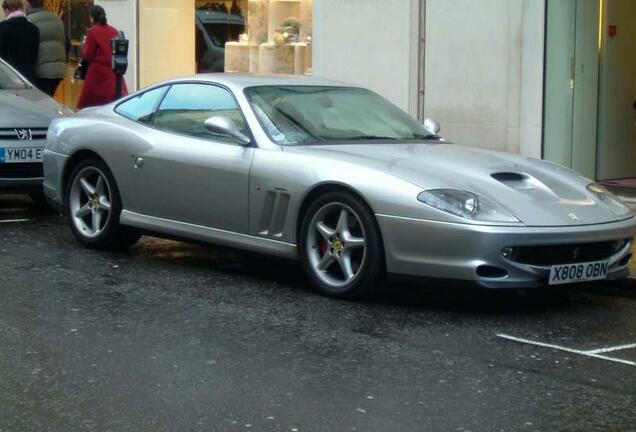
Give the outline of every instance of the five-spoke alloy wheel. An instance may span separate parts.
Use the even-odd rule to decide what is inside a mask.
[[[87,166],[77,173],[72,182],[69,197],[69,213],[76,230],[77,230],[84,236],[88,238],[95,238],[102,233],[110,216],[111,208],[112,194],[104,173],[94,166]]]
[[[332,297],[353,299],[368,295],[375,286],[383,273],[383,255],[380,237],[373,215],[359,199],[348,193],[342,192],[332,192],[322,196],[311,205],[305,214],[301,230],[300,249],[303,266],[313,283],[320,291]]]
[[[121,201],[117,187],[111,172],[105,164],[98,159],[89,158],[75,166],[69,178],[66,191],[66,212],[71,225],[72,232],[81,243],[88,247],[101,249],[112,248],[120,248],[129,246],[138,240],[139,234],[130,229],[119,225],[119,216],[121,212]]]

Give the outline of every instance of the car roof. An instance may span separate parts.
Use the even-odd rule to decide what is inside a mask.
[[[260,86],[322,86],[345,87],[358,87],[347,83],[312,76],[292,75],[270,75],[223,73],[212,73],[208,74],[200,74],[171,80],[168,82],[189,81],[207,81],[216,83],[239,90],[249,87]]]
[[[196,10],[196,16],[202,23],[207,24],[229,24],[244,25],[246,20],[241,16],[218,11],[214,11],[204,10],[198,9],[200,10]]]

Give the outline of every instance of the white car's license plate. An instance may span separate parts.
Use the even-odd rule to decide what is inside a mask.
[[[24,163],[41,162],[42,160],[43,147],[9,147],[7,148],[0,148],[0,163]]]
[[[580,263],[574,264],[558,265],[552,266],[550,274],[549,283],[551,285],[555,285],[587,281],[602,280],[606,279],[608,270],[608,261],[599,261],[597,262]]]

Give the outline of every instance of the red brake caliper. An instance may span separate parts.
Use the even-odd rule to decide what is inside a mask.
[[[328,249],[328,244],[326,240],[325,239],[321,239],[320,242],[319,247],[320,245],[321,255],[323,256],[325,255]]]

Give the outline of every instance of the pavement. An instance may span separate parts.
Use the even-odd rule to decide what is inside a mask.
[[[72,237],[65,219],[31,203],[25,196],[0,196],[0,432],[45,431],[292,431],[622,431],[636,430],[636,292],[632,281],[576,288],[570,296],[540,297],[521,291],[447,290],[439,286],[387,285],[379,298],[359,303],[331,300],[312,292],[297,264],[239,252],[145,236],[125,254],[82,249]]]

